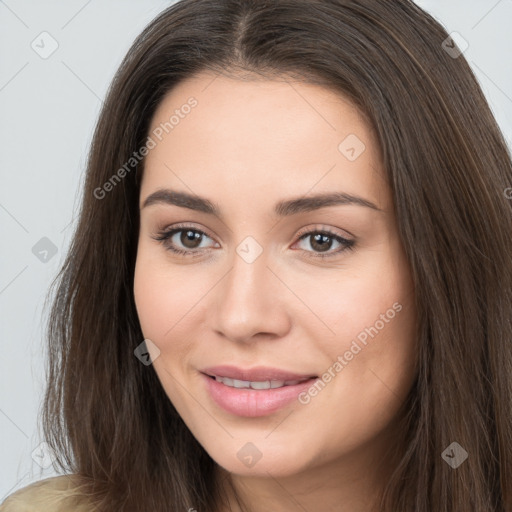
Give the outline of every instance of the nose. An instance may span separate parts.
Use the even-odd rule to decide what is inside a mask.
[[[293,296],[276,274],[268,260],[265,250],[255,261],[249,263],[235,253],[233,259],[232,267],[217,286],[217,292],[214,297],[215,303],[215,328],[217,333],[228,339],[242,343],[264,338],[278,338],[284,336],[289,331],[291,324],[289,312],[285,302]]]

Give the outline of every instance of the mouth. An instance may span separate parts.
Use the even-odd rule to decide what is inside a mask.
[[[227,377],[223,377],[205,374],[210,378],[229,387],[240,389],[248,389],[259,390],[276,389],[288,386],[294,386],[302,382],[308,381],[312,378],[317,378],[315,377],[307,377],[300,379],[284,381],[282,380],[270,380],[256,381],[240,380]]]
[[[269,382],[280,383],[278,387],[290,383],[296,383],[313,378],[317,378],[317,375],[310,373],[298,373],[271,367],[261,366],[245,369],[230,365],[220,365],[212,367],[206,368],[200,371],[211,377],[225,379],[227,385],[233,385],[233,381],[238,383],[235,387],[248,387],[247,383],[254,383],[256,384]],[[253,389],[268,389],[268,387],[257,387]]]
[[[318,379],[318,375],[308,374],[300,374],[267,367],[261,367],[245,370],[230,366],[223,366],[205,369],[201,371],[205,384],[206,390],[211,400],[222,409],[236,416],[255,417],[268,415],[281,409],[297,400],[299,395],[309,387]]]

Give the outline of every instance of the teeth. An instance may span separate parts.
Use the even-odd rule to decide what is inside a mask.
[[[299,384],[300,380],[286,381],[269,380],[265,381],[246,381],[222,377],[215,376],[215,380],[225,385],[239,389],[252,389],[259,390],[280,388],[286,386]]]
[[[249,387],[250,383],[249,381],[245,381],[233,379],[232,382],[233,387],[241,389],[241,388],[245,388]],[[230,378],[229,380],[231,380]]]

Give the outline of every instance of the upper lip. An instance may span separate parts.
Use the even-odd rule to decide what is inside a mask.
[[[208,367],[200,371],[203,373],[215,377],[223,377],[245,381],[257,382],[273,380],[278,381],[283,381],[306,380],[317,376],[309,373],[297,373],[276,368],[260,366],[247,369],[240,368],[229,365],[219,365],[221,366]]]

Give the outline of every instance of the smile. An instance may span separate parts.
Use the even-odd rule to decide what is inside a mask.
[[[286,386],[291,386],[299,384],[302,380],[291,380],[287,381],[277,380],[255,381],[250,381],[233,379],[225,377],[212,376],[216,381],[221,383],[227,386],[239,389],[249,389],[260,390],[273,389],[280,388]],[[309,379],[302,379],[307,380]]]

